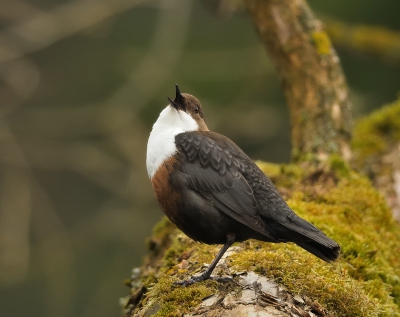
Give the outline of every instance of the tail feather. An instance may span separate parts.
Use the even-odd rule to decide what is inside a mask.
[[[323,260],[327,262],[330,262],[335,260],[339,257],[340,253],[340,246],[332,240],[326,237],[326,239],[328,239],[332,241],[334,243],[330,243],[329,246],[323,245],[316,241],[311,240],[307,241],[300,241],[302,242],[296,241],[295,243],[304,249],[318,257]]]
[[[281,224],[284,227],[289,230],[296,233],[293,237],[292,241],[301,247],[318,257],[327,262],[330,262],[335,260],[339,257],[340,253],[340,246],[333,240],[328,237],[321,231],[310,223],[293,213],[287,218],[291,220]]]

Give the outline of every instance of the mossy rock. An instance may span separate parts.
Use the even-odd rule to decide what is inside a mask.
[[[400,227],[392,218],[391,213],[382,195],[375,190],[368,179],[351,170],[339,158],[332,158],[329,162],[317,167],[304,163],[300,165],[276,165],[258,162],[259,166],[272,180],[295,212],[315,225],[340,244],[342,248],[341,256],[336,262],[328,264],[293,244],[273,244],[250,240],[237,245],[244,250],[231,254],[225,263],[231,271],[253,271],[273,279],[294,295],[300,294],[323,306],[326,316],[400,316]],[[149,254],[141,269],[141,277],[132,282],[132,296],[128,300],[126,316],[182,316],[191,312],[209,295],[235,291],[235,283],[223,284],[212,281],[197,283],[185,288],[174,286],[172,282],[187,278],[202,271],[204,263],[210,263],[220,246],[210,246],[194,242],[176,229],[165,217],[155,228],[153,237],[149,239]],[[146,285],[146,292],[141,293],[142,302],[137,304],[137,285]],[[215,274],[222,273],[216,269]]]

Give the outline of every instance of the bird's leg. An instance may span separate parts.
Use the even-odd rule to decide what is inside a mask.
[[[228,234],[227,236],[227,240],[226,242],[220,250],[217,255],[208,267],[206,271],[202,274],[198,276],[193,276],[188,280],[186,280],[173,283],[175,284],[185,286],[187,286],[193,284],[193,283],[203,281],[211,278],[211,274],[221,258],[227,250],[235,241],[235,234]],[[220,278],[212,278],[220,282],[226,282],[232,279],[222,277]]]

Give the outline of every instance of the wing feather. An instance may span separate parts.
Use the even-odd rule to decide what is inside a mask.
[[[189,188],[195,191],[206,200],[211,202],[217,209],[234,219],[252,229],[272,239],[265,228],[256,199],[250,186],[239,170],[241,164],[239,160],[234,156],[229,148],[223,148],[217,144],[217,142],[200,134],[192,133],[185,133],[185,137],[176,136],[176,143],[179,151],[186,157],[186,163],[181,165],[181,171],[188,176],[187,180]]]

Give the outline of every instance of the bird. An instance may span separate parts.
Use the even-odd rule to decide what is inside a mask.
[[[235,143],[225,136],[208,129],[200,101],[191,94],[181,93],[179,87],[176,83],[176,95],[174,99],[168,98],[169,103],[161,112],[153,126],[148,140],[146,160],[147,171],[157,200],[163,212],[180,230],[193,240],[207,244],[224,244],[203,274],[176,283],[185,286],[211,278],[212,272],[223,255],[233,243],[253,239],[274,243],[283,243],[292,242],[323,260],[329,262],[336,260],[340,253],[340,246],[313,225],[300,217],[289,207],[272,182],[261,170]]]

